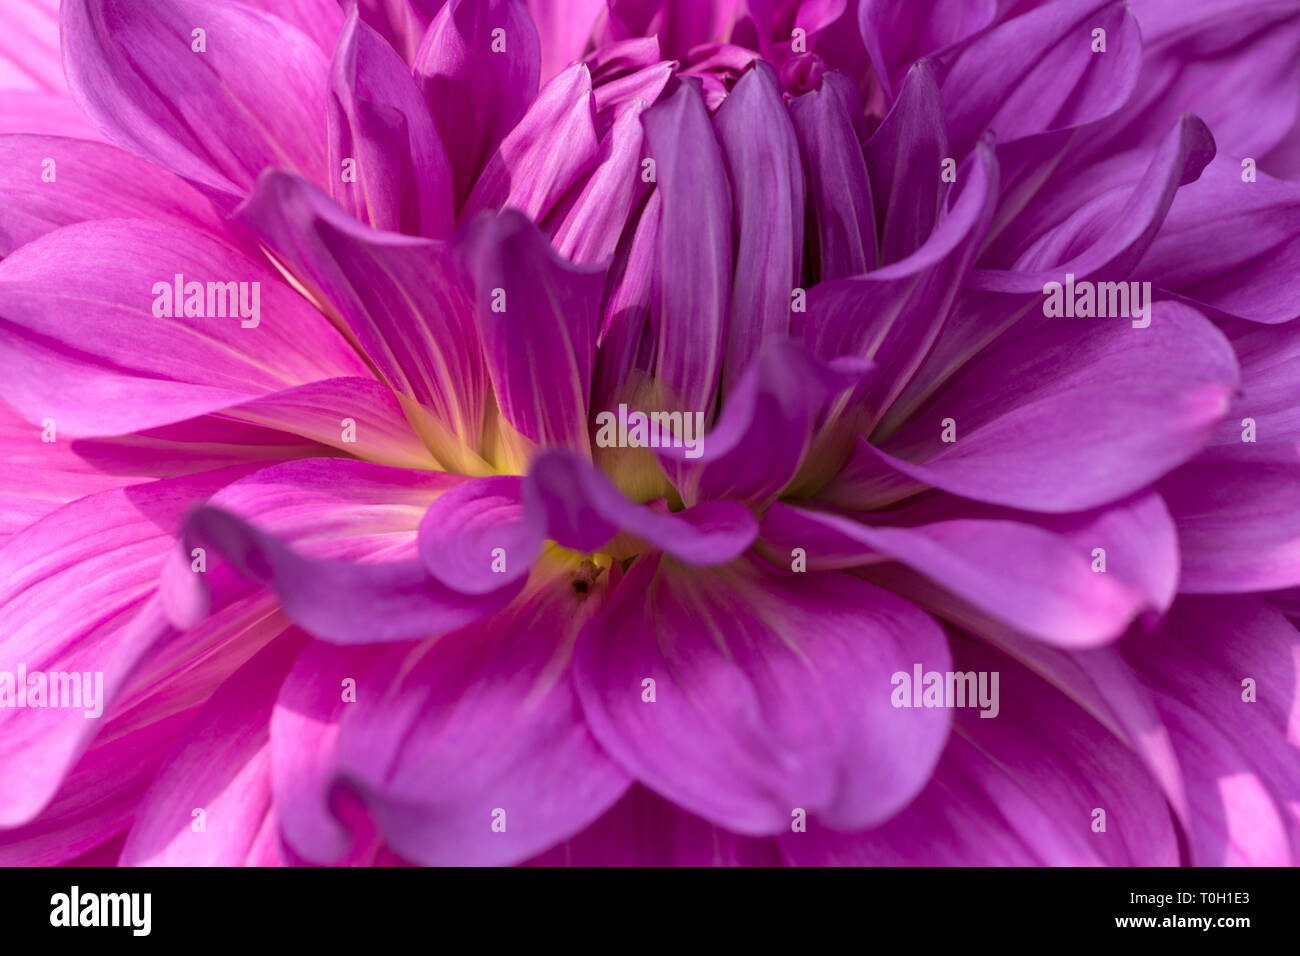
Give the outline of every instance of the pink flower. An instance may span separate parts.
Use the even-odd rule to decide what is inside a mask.
[[[1299,851],[1295,707],[1300,579],[1298,316],[1300,16],[1267,3],[889,0],[354,3],[65,0],[57,18],[68,86],[57,66],[53,10],[30,0],[0,49],[0,132],[0,534],[0,861],[12,863],[1288,864]]]

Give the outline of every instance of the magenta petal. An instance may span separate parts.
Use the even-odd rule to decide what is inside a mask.
[[[776,504],[769,513],[762,530],[763,538],[784,555],[793,547],[803,548],[811,568],[841,568],[891,559],[908,566],[941,587],[1016,630],[1054,644],[1072,647],[1093,646],[1117,638],[1146,604],[1144,596],[1113,576],[1092,571],[1090,552],[1049,531],[1024,522],[975,518],[959,518],[905,526],[867,525],[844,517]]]
[[[176,422],[298,385],[334,377],[367,377],[371,373],[329,321],[265,267],[214,236],[168,223],[116,219],[67,225],[24,246],[0,263],[0,389],[7,401],[34,422],[53,417],[60,431],[69,434],[116,434]],[[155,314],[160,302],[171,306],[176,274],[186,283],[242,283],[232,300],[209,295],[222,314],[171,317]],[[252,318],[243,319],[238,308],[243,293]],[[77,309],[67,309],[68,297],[76,297]]]
[[[1295,507],[1300,491],[1300,447],[1294,444],[1240,444],[1214,447],[1165,478],[1158,487],[1176,522],[1182,558],[1180,590],[1186,593],[1219,594],[1282,589],[1300,584],[1300,515]]]
[[[6,198],[0,209],[0,257],[7,256],[19,246],[66,224],[96,219],[147,217],[219,233],[222,227],[210,203],[186,183],[111,145],[61,137],[18,134],[0,136],[0,190]],[[48,182],[32,172],[53,160],[54,181]]]
[[[445,466],[473,470],[473,459],[467,460],[463,449],[477,450],[481,439],[487,384],[486,370],[473,326],[472,301],[447,246],[439,242],[377,231],[358,223],[309,183],[279,171],[264,174],[253,195],[237,212],[237,216],[286,261],[308,287],[335,311],[390,386],[424,405],[433,421],[424,438]]]
[[[575,266],[559,258],[539,229],[516,210],[508,210],[498,216],[484,215],[473,222],[459,240],[459,250],[474,281],[478,325],[498,404],[506,420],[527,439],[541,446],[567,447],[585,454],[589,448],[587,424],[597,333],[597,319],[604,276],[602,269]]]
[[[422,40],[412,65],[447,150],[453,176],[457,209],[462,205],[477,177],[505,135],[517,124],[538,91],[540,51],[537,32],[523,0],[449,0],[434,18]],[[494,32],[501,30],[507,45],[503,52],[493,52]]]
[[[576,681],[588,721],[601,744],[642,783],[689,811],[739,834],[764,835],[788,831],[796,808],[836,829],[856,829],[884,819],[904,806],[926,782],[946,738],[952,713],[941,709],[897,709],[890,705],[891,675],[919,663],[928,669],[947,670],[950,655],[941,629],[919,609],[848,574],[828,571],[778,577],[754,564],[706,574],[642,556],[619,584],[608,607],[580,635],[575,662]]]
[[[623,530],[690,565],[707,566],[727,563],[746,551],[757,533],[757,524],[747,507],[733,500],[710,500],[677,514],[667,514],[630,501],[605,475],[572,453],[553,451],[540,454],[532,463],[525,491],[525,503],[530,514],[544,515],[547,535],[563,546],[584,553],[594,552]]]
[[[805,170],[809,221],[809,256],[819,282],[858,275],[875,268],[878,260],[875,215],[870,181],[853,120],[861,108],[855,93],[828,79],[821,87],[791,100],[788,111],[797,135]]]
[[[0,89],[0,133],[7,134],[13,133],[67,137],[100,142],[107,142],[71,97],[66,94],[34,90],[16,90]]]
[[[189,562],[169,564],[163,590],[171,616],[184,624],[235,590],[229,582],[231,568],[244,579],[273,588],[288,616],[313,635],[347,645],[427,637],[460,627],[502,607],[520,588],[506,586],[482,597],[460,594],[432,579],[418,556],[415,533],[424,510],[437,494],[463,479],[458,476],[383,467],[344,459],[318,459],[289,463],[262,470],[232,485],[186,519],[182,549],[186,556],[199,546],[209,550],[207,572],[194,575]],[[217,555],[229,562],[229,568],[217,562]]]
[[[963,672],[999,672],[999,713],[995,719],[982,719],[977,708],[959,708],[949,743],[928,786],[903,812],[876,829],[849,836],[810,826],[807,833],[786,833],[780,842],[786,857],[797,865],[958,866],[1127,865],[1166,866],[1179,863],[1178,842],[1163,795],[1139,761],[1121,741],[1052,686],[1012,660],[970,641],[954,645],[955,668]],[[1096,808],[1106,812],[1106,832],[1093,832]]]
[[[422,559],[432,575],[445,585],[465,594],[487,594],[529,573],[545,538],[545,515],[536,513],[528,514],[523,503],[523,479],[516,476],[494,476],[469,480],[443,493],[431,506],[420,523],[419,548]]]
[[[748,367],[724,402],[722,413],[714,428],[700,439],[698,460],[689,458],[685,449],[662,449],[659,454],[666,465],[672,460],[674,483],[688,503],[721,498],[762,501],[780,492],[796,476],[809,451],[816,423],[830,401],[861,381],[872,366],[863,359],[846,358],[827,363],[815,358],[798,342],[788,340],[770,343]]]
[[[634,785],[622,799],[594,823],[572,838],[529,861],[529,865],[542,866],[612,867],[633,866],[776,866],[782,863],[775,840],[744,837],[717,826],[676,806],[642,786]]]
[[[229,679],[206,704],[189,727],[180,746],[161,767],[139,808],[119,864],[156,866],[241,865],[255,842],[271,805],[269,723],[277,689],[305,640],[296,632],[270,644]],[[195,829],[195,809],[203,814],[203,829]]]
[[[1149,328],[1134,329],[1123,319],[1054,321],[989,353],[906,427],[877,448],[866,446],[883,464],[916,480],[969,498],[1010,507],[1054,513],[1083,510],[1129,495],[1189,459],[1204,445],[1223,416],[1239,376],[1229,342],[1206,319],[1183,305],[1156,302]],[[956,442],[942,442],[943,420],[955,422]]]
[[[1180,186],[1194,181],[1214,154],[1214,140],[1204,122],[1188,114],[1176,125],[1153,152],[1144,173],[1135,183],[1112,188],[1076,209],[1064,222],[1042,235],[1018,257],[1011,270],[978,269],[971,278],[972,288],[1001,292],[1032,293],[1044,292],[1047,282],[1063,282],[1068,272],[1079,278],[1096,274],[1106,277],[1129,275],[1158,234]]]
[[[742,76],[714,117],[714,126],[730,176],[735,223],[735,257],[745,265],[736,271],[732,291],[726,356],[723,368],[724,390],[737,382],[765,343],[788,338],[792,313],[792,292],[800,283],[803,262],[804,184],[798,142],[783,100],[779,80],[770,66],[760,61]],[[754,136],[755,129],[763,129],[763,136]]]
[[[904,258],[919,249],[930,236],[945,206],[951,188],[941,175],[929,173],[941,170],[944,159],[949,157],[948,140],[939,87],[940,71],[936,63],[926,59],[909,70],[896,103],[867,143],[865,153],[875,207],[875,215],[881,226],[881,264],[888,264]],[[918,176],[914,171],[920,169],[928,172]]]
[[[977,33],[992,22],[998,11],[998,0],[858,0],[857,13],[864,44],[886,93],[892,96],[909,66],[923,57],[940,51]]]
[[[519,862],[582,830],[618,800],[629,784],[627,774],[600,749],[585,724],[567,664],[574,636],[602,599],[600,593],[575,594],[563,573],[539,582],[509,608],[482,623],[415,648],[386,655],[384,665],[357,681],[357,701],[344,715],[338,736],[338,779],[362,795],[390,846],[405,858],[427,865],[487,865]]]
[[[147,654],[167,629],[155,605],[148,603],[164,561],[173,546],[183,510],[248,470],[232,468],[91,495],[52,513],[8,541],[0,552],[0,619],[0,670],[13,674],[21,664],[30,673],[53,670],[102,674],[103,696],[97,705],[107,715]],[[85,709],[0,707],[3,771],[0,775],[0,827],[25,823],[51,799],[69,768],[102,726],[101,719],[85,717]]]
[[[12,0],[0,7],[0,89],[41,90],[57,94],[66,93],[59,42],[58,0]]]
[[[658,252],[660,274],[677,278],[657,283],[656,302],[650,314],[657,343],[657,376],[663,393],[659,407],[707,412],[712,405],[726,342],[732,275],[732,210],[723,157],[696,84],[684,80],[673,94],[642,114],[649,154],[656,162],[657,191],[663,195]]]
[[[605,265],[613,255],[634,208],[643,198],[647,186],[641,182],[639,172],[643,149],[642,104],[633,104],[621,112],[601,144],[599,164],[588,176],[571,190],[550,214],[545,227],[553,232],[553,245],[560,256],[581,265]]]
[[[526,0],[540,37],[541,58],[540,74],[543,81],[549,79],[571,63],[581,58],[586,48],[597,19],[607,9],[604,0]]]
[[[331,67],[329,110],[331,193],[356,216],[376,228],[442,238],[451,230],[454,216],[451,171],[444,147],[424,100],[402,58],[372,29],[360,21],[353,7],[339,41]],[[344,164],[350,161],[355,167],[354,181],[343,180]]]
[[[1300,821],[1295,814],[1295,797],[1300,788],[1300,717],[1295,708],[1295,691],[1300,678],[1300,633],[1277,611],[1255,597],[1180,598],[1160,633],[1133,637],[1121,647],[1152,692],[1182,766],[1190,809],[1190,862],[1200,866],[1291,865],[1300,854]],[[1246,702],[1246,678],[1255,682],[1254,701]]]
[[[84,109],[114,142],[198,185],[228,208],[251,189],[259,172],[267,166],[286,166],[318,182],[326,181],[325,114],[326,57],[314,41],[278,17],[241,5],[216,5],[188,0],[155,0],[126,4],[97,0],[70,0],[62,6],[62,34],[70,87]],[[205,52],[192,51],[194,29],[204,29]]]
[[[1258,322],[1278,323],[1300,316],[1300,184],[1278,181],[1259,171],[1255,182],[1242,182],[1242,167],[1235,158],[1219,157],[1206,168],[1199,179],[1179,190],[1157,237],[1138,267],[1139,274],[1196,306]]]
[[[952,145],[959,157],[969,151],[984,132],[991,129],[1000,144],[1042,132],[1077,127],[1100,119],[1120,109],[1136,85],[1141,67],[1141,37],[1135,18],[1122,0],[1053,0],[996,26],[964,47],[955,58],[943,84]],[[1106,53],[1092,53],[1094,29],[1105,29]]]
[[[598,161],[598,146],[590,75],[587,66],[579,62],[545,85],[518,124],[507,134],[485,166],[460,214],[464,220],[484,210],[513,207],[539,223],[573,184]]]
[[[959,286],[964,282],[987,228],[997,198],[997,169],[992,148],[984,144],[960,170],[965,182],[924,244],[910,256],[862,276],[821,283],[809,291],[803,337],[814,353],[825,360],[850,355],[872,359],[878,367],[864,399],[871,421],[875,421],[911,379],[940,335]]]
[[[275,810],[287,843],[312,863],[362,861],[377,842],[372,826],[333,791],[339,725],[347,711],[370,686],[367,677],[389,650],[384,646],[344,647],[313,640],[300,653],[280,685],[269,723],[270,747],[270,781]]]

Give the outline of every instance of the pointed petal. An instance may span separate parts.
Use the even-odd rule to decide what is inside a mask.
[[[603,269],[573,266],[558,257],[541,231],[516,210],[508,210],[498,216],[485,216],[475,221],[459,239],[459,250],[474,281],[478,325],[498,404],[509,423],[528,440],[540,446],[566,447],[587,454],[589,447],[587,424],[599,308],[604,276]]]
[[[413,68],[448,152],[458,210],[474,182],[501,141],[523,116],[538,90],[540,53],[537,32],[523,0],[449,0],[432,20],[415,56]]]
[[[729,174],[735,218],[735,257],[745,265],[736,271],[732,291],[726,357],[723,368],[724,391],[733,387],[766,343],[788,338],[792,311],[792,292],[800,283],[803,262],[804,184],[799,148],[774,69],[760,61],[744,74],[715,115],[713,124]]]
[[[678,278],[659,283],[651,318],[657,341],[657,378],[664,393],[658,407],[708,413],[712,406],[726,340],[732,272],[732,210],[722,154],[696,85],[683,81],[675,92],[643,114],[649,153],[656,163],[657,191],[663,195],[658,247],[660,274]]]
[[[256,192],[236,213],[337,316],[350,338],[354,338],[390,386],[428,408],[440,433],[424,436],[446,467],[472,467],[460,458],[463,448],[477,449],[481,440],[487,384],[486,372],[472,321],[472,302],[447,247],[441,243],[376,231],[358,223],[307,182],[285,173],[269,172],[260,179]]]
[[[353,6],[333,55],[330,74],[329,114],[331,194],[352,213],[375,228],[441,238],[451,231],[454,217],[451,169],[442,141],[425,102],[401,57],[372,28],[361,22]],[[347,159],[355,164],[355,179],[346,182],[341,172]]]

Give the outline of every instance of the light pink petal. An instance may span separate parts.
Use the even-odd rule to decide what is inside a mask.
[[[367,377],[369,372],[344,338],[310,305],[269,270],[215,236],[161,222],[106,220],[68,225],[26,245],[0,263],[0,387],[7,402],[35,422],[51,416],[65,434],[117,434],[179,421],[297,385],[335,377]],[[171,304],[177,273],[185,283],[235,283],[236,315],[212,315],[204,295],[204,316],[159,317],[164,293]],[[225,293],[213,297],[214,312],[231,312]],[[251,317],[245,320],[237,310],[242,293]]]

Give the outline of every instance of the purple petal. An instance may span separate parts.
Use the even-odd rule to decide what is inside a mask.
[[[1293,704],[1300,658],[1300,635],[1280,613],[1255,597],[1180,598],[1162,631],[1125,641],[1123,650],[1153,694],[1182,766],[1190,808],[1189,847],[1193,866],[1291,865],[1300,853],[1300,825],[1293,807],[1300,781],[1300,719]],[[1246,702],[1245,678],[1255,681],[1255,701]]]
[[[350,13],[332,61],[329,106],[331,194],[358,218],[381,230],[398,231],[440,238],[450,232],[454,216],[451,171],[445,150],[424,100],[401,57],[372,29],[360,21],[355,6]],[[345,182],[342,173],[348,159],[355,165],[355,180]]]
[[[936,63],[926,60],[909,69],[897,101],[866,145],[865,156],[876,208],[875,215],[881,226],[881,264],[888,264],[902,259],[918,250],[930,237],[946,204],[950,188],[942,175],[942,162],[950,155],[939,87],[940,73]]]
[[[498,404],[505,419],[527,440],[539,446],[567,447],[588,454],[587,422],[597,333],[597,319],[604,278],[602,269],[577,267],[559,258],[539,229],[516,210],[508,210],[498,216],[486,215],[476,220],[459,239],[459,250],[474,281],[479,329]]]
[[[735,230],[735,257],[745,265],[736,271],[732,291],[726,357],[723,369],[724,391],[736,383],[766,342],[787,339],[791,322],[793,290],[799,285],[803,265],[804,183],[798,143],[781,94],[781,86],[773,69],[759,60],[741,78],[714,117],[714,126],[730,176]]]
[[[1141,41],[1137,23],[1123,0],[1054,0],[997,26],[961,49],[942,84],[952,147],[958,157],[966,154],[986,130],[991,130],[1001,144],[1038,133],[1077,127],[1100,119],[1120,109],[1136,85],[1141,65]],[[1092,53],[1093,30],[1105,30],[1106,52]]]
[[[594,553],[622,530],[690,565],[705,566],[728,563],[744,552],[754,540],[758,527],[749,509],[735,501],[711,500],[676,514],[667,514],[630,501],[601,471],[572,453],[556,451],[543,453],[533,460],[524,499],[530,514],[544,514],[547,535],[563,546],[582,553]]]
[[[928,778],[947,733],[951,715],[944,710],[896,709],[890,705],[891,674],[920,664],[946,670],[950,658],[942,631],[917,608],[848,574],[814,572],[781,578],[750,564],[708,574],[642,556],[618,586],[608,607],[582,632],[576,652],[575,677],[588,722],[601,745],[644,784],[685,809],[735,833],[763,836],[788,830],[796,807],[834,828],[857,829],[888,817],[907,803]],[[654,702],[643,699],[647,679],[654,680]]]
[[[523,479],[516,476],[494,476],[470,480],[442,494],[430,507],[419,525],[419,548],[422,559],[432,575],[444,584],[464,594],[487,594],[529,573],[545,539],[545,515],[527,513],[523,501]]]
[[[1047,282],[1062,282],[1068,272],[1080,278],[1094,274],[1123,277],[1131,272],[1156,237],[1181,185],[1193,182],[1214,154],[1214,140],[1200,119],[1187,114],[1153,152],[1143,176],[1134,184],[1113,188],[1076,209],[1064,222],[1042,235],[1018,257],[1011,271],[978,269],[972,277],[971,287],[993,291],[1026,293],[1044,291]]]
[[[423,436],[446,466],[471,471],[477,467],[465,449],[477,449],[481,440],[487,388],[487,374],[472,323],[472,301],[444,243],[376,231],[359,224],[310,184],[282,172],[269,172],[262,177],[254,194],[236,215],[281,256],[317,297],[333,309],[391,387],[424,405],[433,420]]]
[[[622,799],[594,823],[572,838],[531,860],[528,864],[539,866],[617,867],[628,866],[781,866],[780,854],[775,841],[740,836],[680,809],[642,786],[634,785]]]
[[[124,5],[103,0],[70,0],[62,6],[62,33],[70,87],[85,111],[108,136],[120,145],[194,183],[227,208],[251,189],[259,172],[267,166],[284,166],[320,183],[326,181],[325,96],[327,60],[315,42],[282,19],[242,5],[215,5],[187,0],[148,0]],[[204,29],[205,52],[192,51],[192,30]]]
[[[860,110],[855,91],[851,97],[841,84],[824,80],[821,87],[793,99],[789,105],[790,117],[796,132],[806,173],[809,215],[809,255],[819,282],[862,274],[877,267],[877,244],[871,187],[860,143],[853,126],[853,118]]]
[[[449,155],[458,210],[464,202],[473,183],[507,133],[519,122],[538,91],[540,51],[537,32],[523,0],[449,0],[432,20],[412,64]],[[494,38],[504,39],[505,50],[493,52]]]
[[[1204,317],[1177,303],[1156,303],[1149,328],[1133,329],[1126,320],[1053,322],[988,354],[908,425],[877,448],[866,447],[884,463],[915,480],[969,498],[1010,507],[1055,513],[1088,509],[1128,495],[1188,460],[1205,444],[1226,411],[1239,376],[1229,342]],[[956,441],[941,441],[945,418],[955,422]]]
[[[997,170],[991,147],[981,145],[973,160],[960,169],[966,181],[932,234],[921,248],[905,259],[856,278],[821,283],[810,290],[803,337],[817,356],[827,359],[853,354],[874,360],[878,369],[866,398],[868,416],[874,421],[910,380],[941,332],[956,291],[967,275],[990,218],[997,195]]]
[[[1300,185],[1276,180],[1259,171],[1255,182],[1243,182],[1240,162],[1228,157],[1219,157],[1206,168],[1199,179],[1179,190],[1159,233],[1136,270],[1143,276],[1210,314],[1231,315],[1257,322],[1274,323],[1288,321],[1300,314],[1300,197]]]
[[[781,556],[798,546],[804,549],[811,568],[842,568],[888,560],[899,561],[966,602],[1020,632],[1054,644],[1070,647],[1092,646],[1115,639],[1147,604],[1146,597],[1115,576],[1093,572],[1089,550],[1043,528],[1013,520],[961,517],[918,524],[896,525],[867,525],[846,517],[776,504],[765,519],[761,537]]]
[[[732,211],[723,156],[696,85],[684,80],[675,92],[643,114],[649,154],[656,161],[657,192],[663,195],[658,244],[659,274],[676,278],[658,283],[651,318],[657,343],[657,378],[661,389],[660,408],[708,412],[713,402],[726,341],[732,274]]]
[[[334,377],[366,377],[370,374],[345,339],[319,313],[275,275],[217,237],[167,223],[117,219],[68,225],[29,243],[0,263],[0,377],[4,398],[33,422],[52,417],[62,433],[73,434],[118,434],[183,420],[298,385]],[[204,312],[221,311],[221,315],[167,317],[155,314],[160,302],[171,307],[177,274],[187,283],[209,284]],[[211,294],[217,284],[236,295]],[[241,301],[252,317],[235,314]],[[78,308],[68,310],[68,299],[75,298]]]
[[[429,576],[417,553],[416,530],[424,510],[437,494],[462,480],[459,476],[384,467],[345,459],[315,459],[268,468],[230,486],[186,519],[182,553],[201,546],[212,552],[206,574],[194,575],[188,563],[169,564],[163,592],[172,618],[183,624],[201,618],[211,607],[229,599],[231,570],[248,581],[273,588],[287,614],[310,634],[340,643],[359,644],[426,637],[461,627],[500,608],[520,589],[507,587],[484,596],[469,596],[450,590]],[[216,565],[215,555],[223,557],[230,565]]]
[[[691,459],[686,449],[661,449],[661,460],[674,462],[674,483],[688,503],[727,497],[760,502],[780,492],[795,477],[809,452],[816,423],[829,401],[860,382],[871,366],[863,360],[848,358],[827,363],[814,358],[800,343],[788,340],[770,343],[752,363],[728,395],[716,426],[705,436],[699,436],[698,459]]]
[[[1159,486],[1177,525],[1182,561],[1181,590],[1186,593],[1235,593],[1279,589],[1300,584],[1300,515],[1295,506],[1300,486],[1300,447],[1287,443],[1224,445],[1208,450],[1164,479]]]
[[[892,95],[910,66],[923,57],[940,51],[979,32],[993,21],[998,9],[997,0],[859,0],[857,9],[862,38],[878,77],[888,95]]]
[[[426,865],[517,863],[586,828],[621,797],[629,783],[627,775],[597,745],[582,718],[568,661],[575,635],[604,599],[598,592],[574,593],[565,570],[557,569],[511,607],[483,623],[410,650],[390,653],[376,673],[358,680],[357,701],[344,716],[339,730],[337,776],[362,795],[390,846],[407,859]]]
[[[959,708],[949,743],[927,788],[901,813],[877,829],[847,836],[809,825],[808,833],[786,833],[781,841],[784,854],[797,865],[1041,866],[1046,865],[1176,865],[1179,861],[1178,841],[1162,793],[1138,760],[1123,743],[1060,692],[1011,659],[969,641],[954,645],[954,670],[999,673],[999,716],[983,720],[977,708]],[[1093,831],[1096,809],[1106,812],[1106,831]]]

